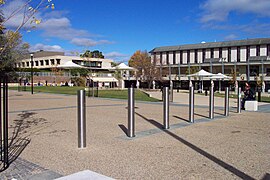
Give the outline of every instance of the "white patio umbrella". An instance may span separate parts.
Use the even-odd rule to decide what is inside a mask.
[[[219,80],[219,94],[221,91],[221,79],[231,79],[232,77],[224,75],[225,74],[219,73],[217,74],[216,74],[210,77],[210,79],[215,79]]]
[[[202,78],[201,81],[202,79],[202,83],[201,88],[203,92],[203,77],[211,77],[215,75],[215,74],[208,72],[202,69],[196,73],[188,75],[188,77],[197,77]]]

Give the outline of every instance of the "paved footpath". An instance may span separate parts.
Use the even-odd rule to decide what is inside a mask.
[[[235,100],[230,100],[230,117],[224,117],[224,99],[215,98],[215,120],[208,119],[208,98],[200,95],[195,95],[195,123],[191,125],[188,121],[188,105],[187,94],[181,92],[177,96],[184,101],[172,103],[170,107],[170,129],[165,131],[162,127],[163,121],[163,110],[162,103],[136,102],[135,128],[136,138],[130,138],[126,137],[127,115],[127,101],[95,98],[87,98],[87,128],[87,147],[83,149],[77,149],[77,96],[45,94],[36,94],[32,95],[28,92],[22,92],[10,91],[9,107],[10,127],[9,132],[12,151],[11,157],[19,156],[6,171],[0,173],[0,179],[13,177],[19,179],[32,179],[30,177],[45,179],[51,179],[85,170],[89,170],[116,179],[268,179],[270,172],[270,130],[269,105],[259,103],[259,112],[248,112],[244,111],[240,114],[236,113],[236,105]],[[15,176],[17,172],[22,172],[30,176]]]

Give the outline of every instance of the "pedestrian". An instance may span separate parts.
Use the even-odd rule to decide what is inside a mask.
[[[255,96],[253,91],[248,83],[246,83],[245,86],[244,94],[244,98],[242,100],[241,105],[241,109],[244,110],[245,110],[245,102],[248,100],[255,100]]]

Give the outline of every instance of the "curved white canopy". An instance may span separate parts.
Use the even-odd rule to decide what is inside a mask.
[[[215,74],[208,72],[202,69],[196,73],[188,75],[186,76],[191,77],[210,77],[215,75]]]
[[[136,70],[134,68],[130,67],[123,63],[120,64],[113,69],[124,70]]]
[[[61,65],[58,65],[57,68],[71,69],[78,68],[85,68],[85,67],[72,62],[73,61],[69,61]]]

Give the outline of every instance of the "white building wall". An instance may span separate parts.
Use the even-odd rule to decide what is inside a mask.
[[[154,55],[152,53],[151,58],[151,63],[154,63]]]
[[[222,58],[226,58],[227,63],[228,61],[228,48],[222,48]]]
[[[202,50],[198,50],[198,63],[202,63],[203,59],[202,61],[202,57],[203,55]]]
[[[169,63],[172,64],[173,64],[173,52],[169,52]]]
[[[250,46],[250,56],[256,56],[256,46]]]
[[[214,58],[219,58],[219,50],[220,49],[216,48],[214,50]]]
[[[241,47],[240,50],[240,62],[246,62],[246,54],[247,50],[246,52],[246,47]]]
[[[182,54],[183,57],[183,61],[182,59],[183,64],[187,64],[187,51],[183,51],[183,56]]]
[[[178,50],[176,53],[176,64],[179,64],[180,62],[180,52]]]
[[[206,49],[205,56],[206,59],[211,57],[211,50],[210,49]]]
[[[190,63],[195,63],[195,51],[193,50],[191,51],[190,52]]]
[[[232,47],[231,50],[231,62],[237,62],[237,47]]]
[[[167,55],[165,51],[162,55],[162,64],[165,65],[167,64]]]
[[[267,54],[267,46],[265,45],[261,45],[260,48],[260,56],[266,56]]]

